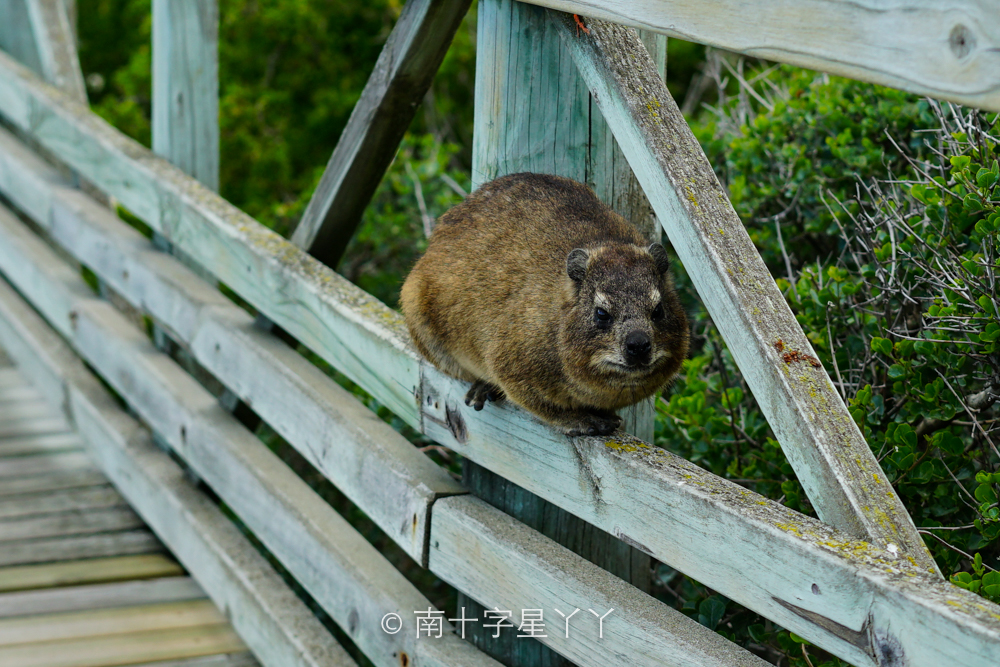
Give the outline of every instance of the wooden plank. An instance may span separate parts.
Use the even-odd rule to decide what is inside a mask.
[[[420,361],[401,316],[217,196],[180,171],[110,127],[107,123],[70,105],[62,93],[42,83],[6,55],[0,54],[0,112],[14,125],[32,135],[96,185],[117,197],[123,204],[202,266],[210,266],[217,277],[254,305],[265,304],[259,310],[379,399],[381,403],[412,425],[419,426],[420,419],[413,393],[419,384]],[[5,170],[0,179],[11,184],[24,181],[19,175]]]
[[[42,75],[48,82],[64,91],[77,102],[84,105],[88,104],[85,84],[77,53],[75,39],[65,0],[23,0],[27,5],[31,28],[38,53],[38,58]]]
[[[0,544],[14,541],[128,530],[144,527],[140,518],[128,507],[113,507],[100,509],[74,510],[63,513],[5,519],[0,519]]]
[[[621,664],[624,659],[631,666],[723,667],[762,666],[769,664],[693,620],[653,598],[478,499],[466,496],[439,500],[435,506],[430,567],[439,576],[461,590],[470,591],[486,609],[512,610],[512,622],[519,627],[525,618],[522,610],[541,610],[544,625],[538,634],[548,635],[538,640],[582,667]],[[571,618],[568,638],[565,622],[555,609],[568,616],[576,608],[583,614]],[[587,611],[593,609],[600,615],[612,612],[603,623],[603,638],[596,618]]]
[[[153,0],[152,43],[153,58],[152,133],[153,150],[212,190],[217,191],[219,186],[219,152],[218,59],[217,52],[218,30],[218,9],[216,0]]]
[[[13,457],[0,459],[0,479],[12,477],[20,477],[43,474],[50,474],[92,469],[94,465],[90,457],[84,452],[66,452],[68,453],[34,455]]]
[[[161,322],[172,338],[187,346],[194,358],[252,408],[419,563],[425,563],[430,507],[436,497],[465,493],[464,489],[387,424],[374,418],[366,407],[282,342],[257,328],[249,315],[173,259],[151,249],[148,241],[110,212],[75,190],[57,185],[59,175],[32,156],[8,134],[0,130],[0,170],[16,171],[35,201],[45,201],[52,213],[43,218],[49,236],[87,265],[117,293]],[[400,516],[412,517],[404,525]]]
[[[40,493],[20,494],[0,498],[0,518],[4,519],[83,509],[105,508],[125,505],[125,500],[114,488],[106,484],[101,486],[92,486]]]
[[[0,409],[5,405],[9,403],[40,399],[41,395],[32,387],[25,385],[16,385],[5,388],[0,388]]]
[[[99,384],[50,329],[10,290],[0,283],[0,336],[21,368],[41,386],[61,382],[70,414],[80,433],[89,442],[108,474],[127,492],[134,507],[188,567],[220,608],[240,611],[231,620],[264,665],[351,665],[354,663],[239,532],[205,497],[193,490],[178,466],[146,437],[136,424],[118,408]],[[434,652],[435,645],[427,645],[430,653]],[[330,575],[325,570],[316,576]]]
[[[470,4],[470,0],[408,0],[382,51],[309,203],[291,238],[293,243],[305,249],[331,267],[336,267],[385,171],[393,159],[398,147],[434,77]]]
[[[202,599],[207,596],[189,576],[171,576],[155,579],[130,581],[4,593],[0,594],[0,618],[4,618],[126,607],[138,605]]]
[[[98,470],[86,470],[64,473],[33,476],[28,478],[0,480],[0,499],[19,495],[46,492],[51,492],[97,486],[106,485],[108,481]]]
[[[0,542],[0,567],[117,556],[148,554],[162,552],[164,548],[154,535],[145,529],[112,533],[61,537],[10,542]]]
[[[146,663],[142,665],[134,665],[129,667],[257,667],[258,663],[249,652],[241,652],[222,655],[209,656],[175,661],[158,661],[154,663]]]
[[[743,54],[850,77],[994,111],[1000,111],[1000,30],[996,29],[1000,6],[996,0],[960,0],[932,2],[913,0],[888,4],[874,0],[770,0],[755,3],[751,12],[741,0],[661,0],[594,2],[587,0],[529,0],[532,4],[649,30]]]
[[[0,647],[0,664],[18,665],[18,667],[110,667],[133,665],[138,662],[168,660],[244,650],[244,644],[232,629],[225,625],[213,625],[206,627],[147,631],[111,637],[92,637],[46,643],[43,647],[33,644],[22,644],[4,647]]]
[[[83,442],[74,432],[65,433],[4,439],[0,439],[0,457],[67,452],[82,449]],[[0,481],[0,488],[4,482]]]
[[[8,422],[21,421],[52,415],[52,408],[43,400],[35,400],[13,403],[8,403],[0,406],[0,427],[6,426]]]
[[[381,618],[390,609],[400,609],[411,622],[413,610],[429,608],[430,603],[381,555],[258,439],[217,404],[217,400],[166,356],[155,351],[145,336],[110,305],[78,289],[80,281],[37,237],[19,238],[4,226],[2,234],[39,269],[39,291],[55,297],[55,303],[69,303],[74,315],[67,333],[80,353],[121,392],[131,398],[133,407],[215,491],[370,658],[378,664],[396,665],[402,652],[415,661],[455,662],[465,665],[496,665],[470,645],[450,634],[436,642],[417,642],[416,633],[385,634],[380,627]],[[135,485],[135,479],[116,476],[112,470],[121,463],[114,451],[95,438],[88,439],[109,475],[125,488]],[[159,528],[145,497],[135,492],[128,499],[152,527]],[[69,313],[58,314],[39,304],[55,321],[69,321]],[[86,435],[79,413],[73,412],[77,428]],[[411,525],[412,516],[398,515],[399,522]],[[7,275],[23,287],[14,271]],[[199,569],[190,567],[197,578]],[[72,301],[70,293],[81,295]]]
[[[18,644],[39,643],[102,636],[113,642],[113,635],[127,634],[146,631],[227,624],[226,617],[218,611],[209,599],[188,601],[180,601],[92,610],[44,614],[0,620],[0,647]]]
[[[31,565],[0,568],[0,592],[9,592],[129,580],[175,576],[183,574],[183,569],[171,558],[158,554],[114,557],[39,565]]]
[[[652,202],[657,215],[758,402],[820,518],[846,532],[884,547],[892,544],[927,568],[938,568],[825,371],[819,364],[784,362],[781,350],[798,350],[815,358],[808,340],[769,273],[698,144],[633,29],[595,21],[586,39],[576,39],[573,18],[553,13],[553,19],[599,103]]]
[[[53,416],[45,418],[32,418],[20,420],[13,420],[0,424],[0,438],[11,438],[63,433],[67,431],[65,420],[60,417]]]
[[[0,14],[4,19],[0,24],[0,48],[8,53],[36,73],[42,75],[43,71],[30,21],[27,4],[27,0],[0,0]]]

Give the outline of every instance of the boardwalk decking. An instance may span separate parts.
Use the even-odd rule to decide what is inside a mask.
[[[22,376],[0,348],[0,665],[7,667],[103,667],[133,665],[165,667],[253,667],[257,665],[227,621],[91,461],[77,435]]]

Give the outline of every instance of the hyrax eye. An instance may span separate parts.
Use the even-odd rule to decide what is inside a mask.
[[[654,309],[651,316],[653,321],[660,321],[664,318],[665,314],[664,309],[662,303],[660,303]]]
[[[595,320],[598,324],[607,324],[611,322],[612,318],[611,314],[602,308],[596,307],[594,316]]]

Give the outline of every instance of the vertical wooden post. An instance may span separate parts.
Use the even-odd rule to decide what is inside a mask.
[[[153,52],[152,145],[154,151],[214,191],[219,189],[220,154],[218,85],[218,0],[153,0],[152,47]],[[174,356],[192,374],[204,380],[211,377],[184,353],[175,354],[176,346],[159,326],[153,326],[153,338],[158,349]],[[213,274],[196,263],[159,234],[154,232],[153,243],[160,250],[173,254],[214,286],[217,282]],[[223,389],[218,399],[225,408],[234,412],[243,412],[238,398],[228,389]],[[256,419],[244,413],[240,418],[248,425]]]
[[[218,11],[216,0],[153,0],[153,59],[152,134],[153,150],[214,191],[219,189],[218,59],[217,55]]]
[[[557,174],[589,184],[600,198],[640,228],[651,239],[659,240],[659,232],[649,204],[556,31],[552,27],[544,9],[509,0],[480,0],[479,4],[473,154],[473,187],[505,174],[527,171]],[[639,551],[472,462],[465,461],[463,482],[474,494],[641,589],[648,590],[650,579],[650,559]],[[516,639],[516,632],[510,631],[493,640],[491,629],[478,628],[470,639],[493,657],[508,665],[556,667],[570,663],[532,639]],[[627,430],[646,440],[652,440],[652,402],[624,414]],[[484,609],[464,595],[458,604],[481,616]],[[652,45],[666,43],[651,37]],[[665,64],[665,47],[659,59]]]
[[[0,0],[0,48],[12,56],[40,76],[44,76],[43,70],[30,20],[26,0]]]

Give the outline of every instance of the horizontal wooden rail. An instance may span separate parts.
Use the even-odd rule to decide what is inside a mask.
[[[525,0],[532,4],[645,29],[743,54],[814,69],[1000,112],[1000,2],[996,0],[906,0],[890,3],[873,0],[762,0],[749,5],[741,0]]]
[[[427,664],[496,667],[496,663],[450,633],[437,642],[417,642],[414,632],[386,634],[380,626],[381,617],[390,610],[411,617],[413,612],[431,605],[390,563],[260,441],[217,404],[217,400],[166,356],[156,351],[148,339],[109,304],[87,294],[81,279],[73,276],[69,267],[4,209],[0,207],[0,236],[6,241],[0,252],[0,269],[94,368],[127,400],[132,408],[204,479],[375,664],[391,667],[400,663],[402,653],[415,665]]]
[[[4,130],[0,129],[0,188],[59,243],[133,305],[146,312],[193,353],[194,358],[255,411],[359,507],[417,562],[425,565],[430,508],[436,497],[465,493],[463,487],[361,403],[284,343],[255,327],[250,316],[184,266],[152,248],[146,240],[107,209],[62,181],[59,173]]]
[[[547,637],[538,640],[583,667],[625,664],[634,667],[673,665],[688,667],[762,667],[769,664],[617,578],[477,498],[466,496],[442,499],[436,503],[432,528],[431,570],[460,590],[466,591],[486,608],[512,610],[515,625],[523,620],[522,610],[544,608]],[[603,625],[603,639],[596,618],[589,613],[592,608],[600,616],[612,610]],[[567,615],[579,610],[571,619],[568,639],[564,620],[555,610]]]
[[[355,664],[304,603],[300,601],[236,527],[209,499],[193,487],[179,466],[152,443],[147,432],[125,413],[61,340],[4,282],[0,279],[0,340],[22,370],[65,414],[88,443],[95,457],[134,507],[191,572],[219,608],[229,610],[229,621],[266,667],[314,667]]]
[[[875,665],[875,654],[898,643],[915,665],[940,665],[961,654],[970,667],[991,665],[1000,636],[1000,610],[974,595],[942,582],[908,560],[825,526],[632,438],[565,438],[507,405],[477,413],[463,406],[464,386],[419,363],[397,315],[155,157],[0,55],[0,113],[163,230],[168,228],[183,248],[220,259],[213,266],[220,278],[335,365],[367,380],[361,385],[391,406],[403,396],[418,396],[425,432],[488,468],[630,543],[857,665]],[[419,426],[418,408],[411,398],[404,414]],[[377,370],[360,363],[367,355],[381,364]],[[423,383],[400,392],[420,375]],[[357,340],[361,353],[350,347]]]
[[[232,508],[377,665],[395,665],[403,654],[413,664],[496,665],[449,633],[441,640],[414,642],[413,612],[431,606],[389,564],[264,448],[163,355],[155,353],[147,341],[108,305],[89,296],[73,297],[83,283],[59,276],[67,270],[42,243],[0,211],[0,236],[11,242],[8,252],[0,250],[0,268],[41,304],[44,313],[68,324],[64,331],[76,347],[176,449]],[[438,559],[430,568],[443,578],[470,584],[469,595],[518,612],[534,596],[545,594],[533,606],[566,605],[568,600],[588,608],[618,609],[606,642],[596,642],[593,633],[581,633],[570,642],[554,633],[543,639],[584,666],[600,667],[633,650],[632,641],[641,635],[644,648],[632,664],[720,667],[765,665],[751,654],[478,500],[435,509],[435,522],[442,527],[431,535]],[[471,558],[470,542],[490,545],[490,558],[512,568],[505,589],[491,589],[489,569],[479,578],[469,576],[479,562]],[[402,615],[406,634],[385,635],[378,622],[388,610]],[[64,313],[53,310],[51,303],[71,308]],[[498,540],[500,528],[511,543]],[[466,564],[456,569],[455,560]]]

